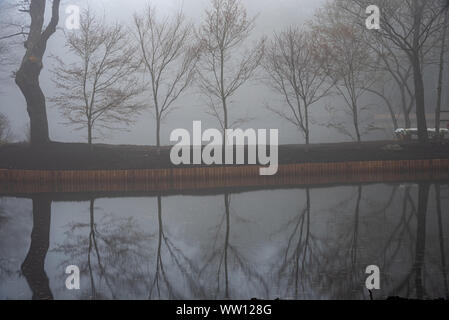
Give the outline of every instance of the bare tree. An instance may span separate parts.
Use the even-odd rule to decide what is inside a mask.
[[[376,82],[376,76],[370,68],[372,56],[372,52],[368,47],[361,45],[361,34],[358,26],[348,22],[348,18],[344,14],[334,3],[328,5],[318,14],[312,24],[312,28],[318,45],[318,54],[325,62],[325,66],[326,72],[331,82],[335,84],[334,88],[344,101],[346,113],[351,117],[355,136],[350,131],[343,128],[336,128],[354,138],[357,142],[361,142],[361,138],[364,132],[361,127],[361,113],[365,108],[362,104],[361,99]],[[375,128],[368,125],[367,130]]]
[[[440,116],[441,114],[442,98],[443,80],[446,61],[445,60],[445,56],[447,48],[446,41],[447,41],[449,21],[449,1],[443,1],[442,5],[444,13],[442,20],[443,20],[443,28],[441,33],[441,37],[440,50],[438,62],[439,67],[437,87],[437,99],[435,111],[435,126],[437,134],[434,136],[439,140],[441,136],[439,133],[440,131],[441,118]]]
[[[61,58],[55,57],[56,65],[53,71],[55,85],[59,90],[58,95],[52,98],[52,102],[56,104],[69,125],[75,126],[78,130],[87,129],[87,138],[90,146],[94,137],[94,130],[109,129],[120,129],[117,124],[130,125],[142,109],[142,105],[138,101],[138,96],[142,92],[136,72],[137,66],[133,56],[134,49],[130,44],[127,35],[119,24],[110,26],[101,21],[88,10],[82,14],[79,31],[68,33],[66,37],[68,51],[76,57],[76,62],[68,64]]]
[[[20,67],[15,76],[15,80],[26,100],[27,104],[27,109],[30,119],[31,145],[41,145],[49,142],[48,122],[47,118],[45,97],[40,87],[39,80],[39,76],[43,66],[43,57],[45,53],[48,39],[55,33],[59,20],[59,14],[60,0],[53,0],[51,14],[51,19],[48,25],[44,28],[44,19],[47,0],[34,0],[32,1],[24,1],[22,10],[29,12],[31,19],[31,23],[28,32],[22,30],[19,34],[27,34],[27,39],[25,43],[26,52],[24,56]]]
[[[187,89],[194,79],[195,69],[199,56],[199,47],[194,43],[193,32],[193,26],[185,22],[185,18],[181,12],[173,18],[158,19],[155,9],[149,6],[143,15],[135,15],[134,20],[136,35],[139,45],[141,58],[143,62],[145,72],[150,78],[149,86],[151,91],[156,122],[156,136],[157,146],[160,147],[160,138],[161,122],[168,113],[173,110],[173,105],[183,92]]]
[[[365,21],[359,19],[364,16],[365,8],[369,5],[376,5],[382,9],[381,20],[381,29],[375,31],[377,36],[389,40],[395,47],[403,52],[408,58],[413,71],[414,93],[416,101],[416,114],[418,130],[418,135],[420,142],[427,142],[428,138],[426,118],[424,78],[423,76],[424,58],[423,50],[431,38],[431,35],[439,31],[442,26],[440,17],[443,12],[441,2],[436,0],[378,0],[374,1],[362,0],[356,0],[352,1],[351,6],[347,6],[348,0],[339,0],[349,11],[357,17],[358,21]],[[353,4],[357,4],[358,8],[354,9]]]
[[[286,103],[288,111],[286,112],[271,108],[270,109],[281,117],[294,124],[303,133],[307,146],[310,141],[310,131],[309,108],[317,102],[329,94],[333,84],[329,84],[322,60],[316,58],[313,39],[311,34],[297,28],[291,28],[276,35],[267,48],[263,64],[265,70],[269,76],[269,84],[276,92],[282,96]]]
[[[404,124],[405,128],[409,128],[413,125],[410,116],[415,104],[415,99],[413,87],[413,70],[407,57],[402,51],[397,49],[392,42],[387,39],[375,36],[370,32],[366,32],[363,43],[371,48],[376,55],[376,59],[373,60],[372,69],[373,71],[383,75],[376,85],[369,91],[380,98],[386,105],[392,119],[394,130],[399,127],[398,116],[402,115],[404,119]],[[399,110],[394,106],[399,103],[400,108]]]
[[[200,89],[208,100],[210,109],[210,114],[217,118],[223,131],[238,123],[239,121],[231,123],[229,117],[230,98],[235,94],[240,87],[253,77],[260,63],[264,53],[264,38],[251,49],[245,52],[239,51],[245,43],[254,27],[255,18],[248,18],[246,10],[239,0],[211,0],[212,7],[206,11],[205,21],[198,31],[198,36],[202,45],[202,53],[198,69]]]

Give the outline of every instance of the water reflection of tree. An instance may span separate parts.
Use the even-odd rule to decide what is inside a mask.
[[[89,223],[69,223],[69,230],[65,232],[66,240],[53,250],[63,254],[68,258],[61,264],[65,266],[74,264],[80,267],[81,274],[89,274],[90,290],[83,290],[84,298],[96,299],[109,298],[114,299],[128,297],[137,297],[145,292],[148,285],[147,280],[147,262],[151,256],[148,244],[152,237],[146,234],[133,218],[117,218],[107,214],[96,221],[95,214],[95,200],[91,198],[89,208]],[[106,289],[102,286],[104,282]]]
[[[320,269],[326,274],[335,274],[340,285],[335,286],[333,293],[336,297],[356,298],[361,297],[367,298],[364,286],[364,267],[370,264],[378,264],[382,272],[382,287],[384,296],[398,296],[422,299],[431,296],[426,293],[430,287],[431,282],[442,282],[447,295],[446,265],[442,217],[438,212],[442,210],[437,190],[436,195],[438,222],[438,236],[440,245],[439,252],[441,256],[440,263],[441,276],[432,272],[436,266],[436,262],[431,259],[431,246],[427,244],[430,240],[429,236],[433,234],[428,224],[428,208],[430,183],[419,183],[416,200],[412,193],[412,186],[405,186],[403,193],[397,192],[398,186],[393,187],[390,194],[386,200],[382,200],[370,192],[367,196],[362,197],[362,188],[358,187],[357,195],[354,205],[354,223],[342,228],[334,246],[327,249],[332,260],[326,259],[320,264],[329,268]],[[363,219],[359,216],[362,201],[368,205],[363,211]],[[399,211],[394,205],[399,203]],[[409,262],[409,270],[404,273]],[[438,292],[432,287],[431,292]],[[398,199],[398,193],[403,199]],[[397,222],[392,222],[393,217]],[[380,218],[383,213],[384,219]]]
[[[0,229],[4,228],[3,227],[9,219],[6,213],[5,206],[3,200],[4,199],[0,199]]]
[[[308,187],[305,191],[305,204],[298,214],[284,224],[277,234],[284,236],[286,244],[278,259],[281,263],[275,265],[278,276],[278,283],[284,284],[285,292],[281,292],[281,296],[296,299],[300,298],[330,297],[335,298],[329,289],[339,292],[335,296],[340,297],[347,292],[348,284],[355,279],[341,281],[341,273],[350,276],[355,274],[355,266],[357,259],[357,251],[360,205],[362,197],[362,187],[358,186],[357,192],[342,200],[326,211],[333,215],[339,220],[344,213],[348,212],[350,205],[354,202],[354,219],[352,225],[352,232],[344,233],[343,237],[332,239],[330,234],[314,234],[311,224],[311,192]],[[350,266],[346,263],[350,257]],[[332,229],[336,228],[333,224]]]
[[[265,277],[258,273],[255,266],[248,263],[244,255],[240,251],[237,245],[233,244],[232,240],[231,231],[232,220],[236,220],[242,224],[248,222],[232,212],[231,205],[231,195],[227,192],[224,196],[224,212],[221,216],[220,221],[214,231],[215,236],[210,247],[205,250],[206,257],[203,259],[204,265],[200,271],[200,277],[206,278],[208,283],[212,283],[209,279],[216,279],[216,286],[211,285],[211,292],[208,296],[217,299],[221,298],[228,299],[233,298],[236,293],[232,289],[230,283],[233,276],[240,272],[239,276],[245,277],[239,282],[241,286],[243,282],[248,287],[251,285],[259,286],[261,290],[256,292],[264,292],[265,296],[256,298],[264,298],[268,297],[268,288]],[[223,283],[224,289],[221,288]]]
[[[383,261],[381,268],[383,271],[383,286],[394,286],[397,281],[396,276],[394,271],[389,271],[394,269],[395,262],[400,261],[406,256],[413,256],[414,249],[413,245],[416,241],[416,237],[413,228],[413,222],[417,215],[417,208],[412,195],[412,187],[408,185],[403,188],[400,210],[396,211],[399,213],[398,221],[394,223],[389,223],[384,220],[380,222],[383,224],[387,223],[392,225],[389,232],[385,234],[383,244],[379,246],[377,257],[377,261]],[[382,231],[382,225],[374,226]],[[396,288],[389,294],[392,294],[400,288]]]
[[[422,277],[422,265],[424,257],[425,241],[425,221],[428,193],[424,185],[419,185],[418,208],[415,204],[411,191],[411,186],[406,186],[403,193],[398,192],[398,186],[393,186],[387,200],[379,200],[377,193],[369,193],[367,199],[362,200],[368,205],[364,211],[363,228],[359,228],[363,233],[357,237],[363,239],[362,247],[358,246],[353,239],[351,252],[360,252],[361,259],[352,255],[351,265],[355,268],[350,271],[354,277],[350,288],[357,288],[351,296],[356,299],[358,290],[361,297],[367,298],[367,291],[364,285],[365,276],[364,269],[367,265],[374,264],[379,265],[382,272],[382,288],[387,288],[396,284],[397,288],[390,292],[384,291],[383,295],[388,296],[398,292],[407,284],[412,274],[410,273],[405,282],[397,280],[409,259],[416,255],[414,269],[418,278]],[[413,224],[417,219],[418,232],[413,230]],[[354,234],[351,238],[356,239],[357,228],[353,226]],[[410,297],[410,292],[406,291],[403,296]],[[398,271],[397,264],[399,260],[401,264]],[[397,211],[395,204],[400,205]],[[393,223],[393,218],[398,220]]]
[[[447,275],[446,259],[444,241],[444,234],[442,213],[441,204],[442,200],[441,193],[441,188],[439,184],[435,184],[435,190],[436,210],[438,218],[438,232],[440,249],[441,261],[441,267],[443,278],[444,290],[446,299],[449,299],[449,291]]]
[[[357,185],[352,196],[339,204],[338,206],[329,210],[335,214],[342,225],[343,232],[334,235],[334,239],[328,244],[327,253],[318,268],[330,286],[326,286],[320,289],[320,294],[326,294],[333,298],[353,298],[356,293],[355,289],[360,282],[360,271],[358,268],[360,233],[360,214],[363,192],[363,186]],[[349,219],[345,218],[349,213]]]
[[[12,270],[9,260],[1,256],[0,257],[0,280],[12,276],[14,272]],[[8,216],[7,216],[4,203],[3,204],[3,199],[0,199],[0,232],[2,232],[4,227],[8,220]]]
[[[360,184],[357,188],[357,199],[355,203],[354,214],[354,221],[352,229],[352,240],[350,241],[351,265],[351,269],[350,273],[351,277],[351,284],[352,288],[360,288],[359,290],[353,289],[354,296],[358,292],[362,297],[366,298],[366,288],[364,288],[364,278],[366,277],[363,262],[360,258],[360,252],[363,248],[365,261],[373,252],[378,252],[378,243],[376,240],[372,241],[363,241],[362,247],[360,249],[360,240],[364,234],[360,235],[360,231],[365,232],[372,227],[372,219],[375,219],[379,221],[380,215],[386,216],[388,212],[395,203],[397,194],[398,186],[393,186],[390,191],[387,199],[379,201],[377,197],[373,197],[370,193],[363,197],[363,188]],[[360,218],[362,201],[367,207],[365,216],[367,220],[362,221],[361,216]]]
[[[17,273],[13,270],[15,269],[15,264],[9,259],[5,257],[1,256],[0,257],[0,284],[4,279],[9,278],[15,275]],[[3,199],[0,199],[0,233],[3,233],[4,228],[5,230],[6,225],[10,219],[10,218],[7,213],[6,206]]]
[[[393,188],[388,199],[379,203],[364,196],[362,185],[355,187],[354,192],[349,196],[325,210],[331,216],[335,216],[334,221],[326,232],[320,231],[317,235],[313,232],[310,219],[311,213],[310,189],[305,189],[306,197],[303,209],[292,219],[288,221],[277,233],[281,235],[286,235],[285,240],[286,244],[278,259],[282,263],[276,265],[279,283],[285,283],[283,297],[298,298],[302,296],[306,297],[355,298],[364,296],[363,288],[364,272],[360,255],[368,249],[363,233],[366,228],[366,222],[361,217],[362,203],[368,202],[369,206],[367,214],[375,217],[385,212],[394,204],[397,192],[397,187]],[[350,212],[349,219],[345,218]]]
[[[273,265],[275,286],[281,289],[281,298],[298,298],[310,296],[324,298],[354,298],[367,297],[364,287],[365,274],[364,269],[367,264],[378,264],[382,270],[382,295],[423,298],[429,297],[443,287],[445,297],[449,296],[446,259],[444,201],[439,185],[435,185],[435,231],[429,220],[428,206],[430,184],[420,183],[416,193],[411,185],[401,188],[394,186],[384,198],[362,186],[353,187],[351,195],[324,211],[335,216],[331,231],[318,228],[312,222],[315,209],[310,189],[305,190],[305,199],[297,214],[285,223],[277,233],[284,241]],[[224,210],[214,231],[214,241],[208,242],[203,259],[190,259],[180,243],[164,228],[163,217],[162,196],[157,197],[157,232],[150,237],[133,218],[115,218],[111,215],[104,215],[99,219],[94,198],[89,203],[89,219],[84,223],[71,223],[66,234],[67,239],[54,250],[67,256],[62,266],[73,264],[79,265],[85,282],[82,286],[84,298],[118,298],[139,297],[180,299],[185,297],[194,298],[231,298],[244,293],[233,290],[232,282],[244,283],[259,293],[259,298],[269,297],[267,281],[269,277],[253,264],[248,263],[248,252],[244,252],[235,239],[237,232],[233,227],[238,222],[242,225],[255,222],[244,220],[232,211],[231,194],[224,194]],[[48,250],[51,212],[51,199],[36,195],[33,199],[33,228],[30,248],[22,267],[22,271],[33,293],[33,299],[49,299],[53,297],[44,268],[44,262]],[[435,246],[431,243],[435,234]],[[0,269],[5,264],[0,260]]]
[[[405,188],[402,201],[402,211],[398,222],[393,228],[389,228],[390,222],[385,219],[380,219],[379,214],[395,215],[397,213],[390,209],[395,202],[398,187],[393,187],[388,199],[378,210],[371,199],[368,202],[369,206],[364,215],[369,220],[364,219],[368,224],[361,229],[369,233],[363,236],[364,240],[363,247],[363,259],[358,262],[358,242],[360,229],[359,218],[361,187],[358,188],[358,194],[354,214],[354,224],[350,244],[351,259],[349,276],[346,280],[350,286],[339,292],[338,296],[346,294],[354,298],[358,296],[354,295],[359,291],[361,296],[366,298],[366,290],[363,285],[365,276],[362,262],[365,262],[365,266],[369,264],[379,264],[383,273],[383,286],[387,283],[399,283],[392,292],[399,293],[406,286],[410,289],[410,281],[414,275],[416,292],[416,297],[423,298],[423,270],[426,234],[426,216],[429,188],[428,184],[419,185],[418,208],[414,203],[409,186]],[[393,264],[399,260],[398,254],[407,254],[415,257],[413,265],[405,280],[397,282],[397,271],[393,270]],[[411,224],[416,216],[417,232],[413,231]],[[339,245],[344,247],[345,240],[338,240]],[[410,298],[410,291],[408,290],[403,295]],[[346,259],[338,260],[344,263]],[[377,220],[377,224],[372,221]],[[378,232],[369,231],[370,229]]]
[[[410,188],[406,189],[403,208],[403,216],[399,225],[395,230],[403,230],[410,234],[410,244],[415,244],[415,248],[410,253],[414,260],[409,272],[407,272],[403,280],[397,281],[396,284],[391,291],[390,295],[401,295],[407,297],[411,297],[412,293],[412,288],[415,288],[416,298],[421,299],[424,297],[423,277],[424,277],[423,270],[425,260],[426,240],[426,232],[427,210],[430,186],[428,183],[420,183],[418,190],[418,206],[415,205],[410,193]],[[416,221],[416,231],[414,237],[412,234],[410,223],[412,217],[414,217]],[[406,200],[410,205],[410,219],[405,219],[404,217],[406,213]],[[395,233],[394,232],[390,237],[389,241],[386,242],[386,251],[392,240]],[[402,244],[398,243],[395,252],[399,251]],[[401,233],[400,242],[404,241],[403,235]],[[393,262],[394,255],[390,258]]]
[[[444,296],[448,298],[447,272],[444,241],[444,228],[441,206],[441,194],[439,185],[435,185],[435,198],[437,221],[437,232],[438,246],[432,246],[428,243],[431,239],[431,235],[428,223],[429,218],[428,207],[430,188],[430,183],[420,183],[418,190],[418,205],[412,207],[416,224],[416,229],[411,231],[414,235],[411,244],[415,244],[410,253],[413,260],[412,265],[401,281],[398,281],[391,291],[390,295],[396,295],[421,299],[426,298],[435,298],[429,292],[437,292],[436,286],[443,286]],[[435,272],[436,269],[440,269],[440,273]],[[437,252],[430,252],[435,248]],[[441,257],[436,258],[437,254]]]
[[[411,244],[414,240],[414,233],[412,230],[411,223],[416,215],[417,210],[413,199],[411,195],[411,186],[406,186],[402,196],[402,202],[401,215],[397,224],[392,229],[380,252],[385,255],[384,262],[384,268],[389,268],[396,259],[400,252],[401,246],[405,243]],[[410,245],[409,251],[412,252],[412,246]]]
[[[419,184],[418,201],[417,233],[416,244],[416,249],[415,260],[413,268],[413,272],[415,273],[416,295],[418,299],[423,299],[424,295],[423,276],[423,270],[425,257],[426,241],[426,232],[427,212],[429,193],[430,185],[426,183]]]
[[[46,300],[53,299],[53,295],[50,288],[48,278],[44,268],[45,264],[45,260],[49,247],[51,213],[51,200],[43,196],[36,196],[32,198],[33,206],[33,227],[31,237],[31,244],[27,255],[21,267],[22,272],[32,292],[32,298],[36,300]]]
[[[281,253],[280,262],[280,266],[277,266],[278,270],[278,283],[282,283],[282,279],[286,276],[285,291],[282,296],[298,299],[300,296],[300,288],[304,294],[312,283],[314,278],[308,269],[316,264],[319,254],[315,253],[320,251],[320,246],[319,241],[311,232],[310,220],[311,206],[310,189],[307,188],[305,192],[306,194],[306,202],[302,210],[284,225],[279,232],[280,233],[289,235],[285,248]]]
[[[199,298],[206,298],[206,295],[196,276],[199,272],[195,262],[189,259],[182,250],[178,248],[172,240],[167,231],[164,230],[162,200],[162,196],[157,196],[157,206],[158,228],[156,262],[154,276],[151,282],[149,294],[149,299],[161,298],[178,299],[185,298],[185,296]],[[181,278],[185,280],[182,292],[175,286],[179,284]],[[168,271],[166,261],[172,262],[167,265],[174,269]],[[164,259],[165,251],[167,255]]]
[[[362,240],[360,233],[362,228],[361,223],[361,206],[364,201],[363,196],[363,185],[356,186],[354,196],[352,200],[345,203],[345,212],[340,212],[342,223],[342,232],[336,236],[335,241],[332,243],[331,252],[335,252],[331,259],[327,259],[322,273],[331,275],[328,281],[332,281],[333,285],[330,294],[335,298],[344,298],[348,299],[363,296],[363,288],[360,284],[363,271],[360,265],[360,244]],[[345,213],[349,213],[348,220],[345,219]]]

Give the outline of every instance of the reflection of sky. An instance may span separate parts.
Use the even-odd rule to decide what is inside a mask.
[[[262,298],[291,297],[286,288],[292,281],[292,265],[279,277],[279,268],[284,260],[285,249],[290,242],[292,253],[296,251],[298,230],[293,238],[296,223],[306,203],[305,190],[294,189],[290,190],[257,191],[231,195],[231,206],[229,268],[230,290],[232,298],[248,299],[254,297]],[[308,298],[330,298],[340,285],[349,289],[345,294],[360,297],[359,283],[355,294],[345,278],[351,270],[349,249],[353,240],[357,187],[346,186],[320,189],[311,189],[310,244],[318,263],[301,269],[305,275],[307,284],[301,297]],[[402,217],[403,196],[406,188],[399,188],[390,206],[385,210],[379,210],[388,202],[394,186],[374,185],[363,187],[358,223],[357,252],[357,266],[363,279],[365,265],[388,263],[388,282],[384,283],[382,293],[403,280],[413,265],[416,231],[415,216],[411,211]],[[187,269],[186,260],[194,264],[194,270],[189,273],[204,290],[208,297],[213,297],[217,284],[218,256],[211,260],[215,250],[223,250],[225,235],[225,225],[217,232],[217,226],[223,222],[224,204],[223,195],[211,196],[171,196],[162,198],[164,234],[172,245],[172,250],[182,253],[186,259],[180,264]],[[121,263],[129,266],[130,274],[138,269],[146,275],[144,281],[153,279],[155,268],[154,262],[157,249],[157,237],[123,248],[127,238],[142,231],[147,235],[158,235],[157,198],[147,198],[99,199],[95,201],[95,220],[102,237],[119,230],[126,219],[133,219],[134,232],[118,233],[117,256],[114,265],[107,264],[108,258],[103,256],[106,270],[114,275]],[[87,249],[82,247],[88,237],[88,227],[75,232],[69,228],[70,224],[89,224],[89,202],[53,202],[52,207],[50,246],[45,265],[50,281],[50,286],[55,297],[71,299],[80,297],[80,292],[69,292],[64,289],[64,273],[60,263],[76,263],[70,253],[55,252],[56,247],[70,243],[81,253],[81,259],[87,259]],[[0,299],[11,298],[30,298],[31,294],[24,278],[19,276],[20,266],[28,251],[32,224],[31,201],[7,198],[2,202],[9,218],[4,226],[0,226],[0,257],[9,261],[13,274],[6,276],[0,274]],[[199,298],[189,288],[189,283],[164,245],[161,257],[169,280],[182,298]],[[426,255],[432,261],[439,261],[438,222],[435,212],[434,194],[430,194],[427,218]],[[442,295],[439,264],[427,263],[426,268],[429,294]],[[117,289],[119,298],[146,298],[146,295],[122,282]],[[395,234],[391,250],[383,251],[391,236],[400,227],[403,220],[412,221],[408,227],[412,236]],[[332,277],[332,286],[323,288],[319,281],[326,276]],[[97,278],[97,288],[107,293],[109,288]],[[89,288],[88,274],[83,274],[82,287]],[[392,260],[387,259],[399,243],[398,255]],[[412,187],[410,197],[416,201],[417,188]],[[447,222],[443,227],[446,243],[449,232]],[[267,283],[267,292],[258,280],[259,276]],[[100,221],[117,221],[111,225],[100,225]],[[148,248],[147,252],[138,251],[139,245]],[[447,202],[442,202],[443,212],[447,211]],[[241,261],[248,269],[241,269]]]

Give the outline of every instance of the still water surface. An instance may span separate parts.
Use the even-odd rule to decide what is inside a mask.
[[[429,298],[448,297],[449,215],[449,189],[447,184],[418,184],[388,184],[317,187],[278,190],[244,191],[236,193],[175,195],[99,195],[94,194],[22,197],[0,197],[0,299],[54,298],[59,299],[276,299],[370,299],[365,285],[367,265],[378,265],[381,271],[381,289],[372,293],[376,299],[397,296],[412,298]],[[67,290],[65,268],[74,264],[81,269],[81,290]]]

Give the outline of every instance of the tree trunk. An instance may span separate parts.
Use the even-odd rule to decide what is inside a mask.
[[[224,129],[223,135],[223,139],[224,145],[226,145],[227,139],[226,131],[228,128],[228,116],[227,103],[225,98],[222,99],[223,112],[224,116],[224,120],[223,127],[224,125],[223,131]]]
[[[404,85],[402,85],[401,87],[400,85],[400,90],[402,105],[402,109],[404,116],[404,124],[407,129],[411,127],[411,123],[409,114],[408,109],[406,95],[404,87]]]
[[[309,124],[309,120],[308,107],[306,103],[305,105],[305,135],[306,145],[307,147],[310,143],[310,135]]]
[[[156,141],[158,149],[159,148],[161,144],[160,141],[160,133],[161,123],[160,123],[161,121],[159,115],[157,115],[156,124],[156,137],[157,141]]]
[[[446,42],[448,15],[447,10],[445,13],[444,26],[442,38],[441,49],[439,60],[439,73],[438,78],[437,99],[437,103],[435,113],[435,118],[436,138],[438,142],[441,136],[440,135],[440,118],[441,112],[442,96],[442,92],[443,78],[445,62],[444,58],[446,46],[445,47]]]
[[[227,139],[226,131],[228,128],[228,116],[227,103],[225,93],[225,88],[224,69],[224,65],[225,61],[224,56],[224,51],[225,50],[221,49],[220,54],[220,89],[224,116],[223,131],[223,150],[225,151]],[[224,151],[223,156],[226,155]]]
[[[92,144],[92,126],[89,122],[88,125],[88,143],[90,147]]]
[[[422,144],[428,142],[428,136],[426,119],[425,108],[425,97],[424,84],[421,65],[420,39],[421,37],[421,24],[423,16],[424,5],[416,0],[412,2],[414,15],[413,20],[413,49],[410,55],[413,71],[416,105],[416,112],[418,135],[419,140]]]
[[[413,63],[414,77],[415,90],[416,102],[416,112],[418,135],[419,140],[422,144],[428,142],[428,136],[426,119],[425,106],[425,97],[423,77],[421,69],[420,61],[418,52],[413,55],[413,60],[412,65]]]
[[[50,142],[49,135],[45,98],[39,84],[39,75],[42,67],[41,64],[36,64],[30,60],[23,62],[21,67],[16,75],[16,83],[19,87],[26,100],[27,106],[27,110],[30,120],[30,141],[32,145],[42,145]]]
[[[361,141],[361,137],[358,120],[358,114],[357,105],[354,105],[353,108],[353,123],[356,134],[356,138],[358,143],[362,142]]]
[[[46,50],[47,41],[52,34],[56,31],[56,27],[59,21],[59,10],[60,0],[54,0],[52,6],[52,15],[51,20],[47,27],[43,30],[46,0],[33,0],[30,4],[29,12],[31,17],[31,23],[28,37],[25,43],[26,52],[24,56],[20,67],[16,74],[15,80],[26,100],[28,113],[30,118],[30,141],[32,145],[42,145],[50,142],[49,136],[45,97],[40,87],[39,80],[39,76],[43,66],[42,60]]]

